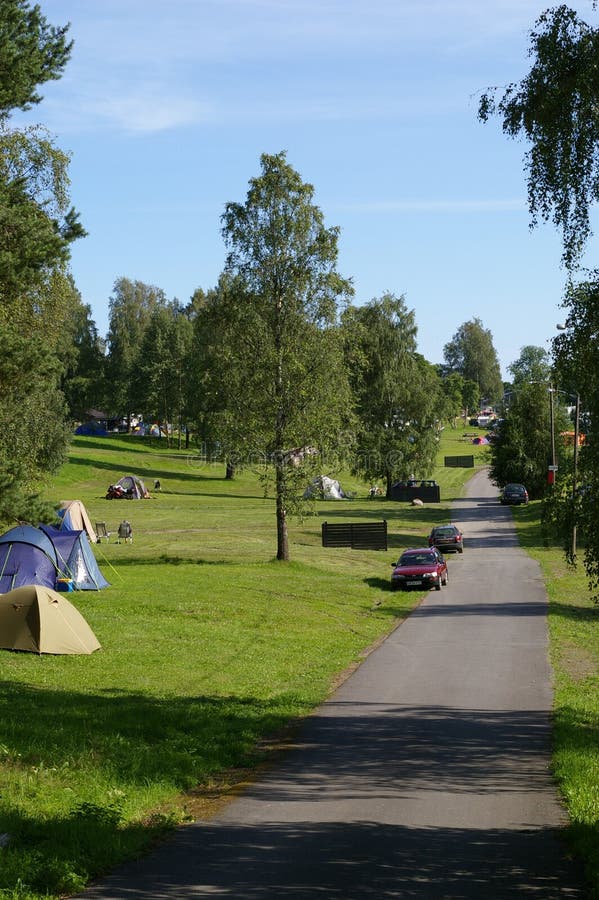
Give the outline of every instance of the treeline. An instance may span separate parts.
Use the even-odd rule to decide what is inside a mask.
[[[44,515],[44,507],[35,493],[41,474],[55,469],[64,458],[69,438],[68,410],[61,387],[65,367],[73,358],[74,321],[81,312],[81,300],[69,274],[69,246],[85,234],[69,201],[68,158],[41,129],[13,130],[7,125],[12,111],[27,109],[39,102],[38,85],[60,76],[72,50],[64,28],[50,27],[36,6],[14,0],[0,3],[0,507],[0,521],[10,521]]]
[[[222,236],[229,254],[217,286],[197,290],[186,304],[168,298],[160,287],[123,277],[116,280],[109,302],[109,333],[102,337],[69,272],[70,245],[86,234],[69,202],[68,158],[40,128],[19,129],[8,126],[11,113],[40,102],[39,85],[60,77],[72,51],[65,27],[53,27],[28,0],[4,0],[0,5],[0,404],[0,523],[43,518],[49,514],[37,495],[42,480],[64,461],[74,423],[86,419],[91,408],[130,422],[134,414],[149,422],[170,426],[180,438],[191,433],[209,453],[222,457],[229,476],[246,460],[267,462],[264,472],[275,481],[280,557],[287,558],[285,515],[292,506],[312,460],[332,467],[341,460],[362,476],[390,488],[393,481],[413,475],[427,477],[434,460],[439,428],[464,412],[500,398],[503,389],[491,335],[477,318],[464,324],[445,347],[445,364],[434,367],[418,353],[416,316],[402,297],[391,293],[356,306],[351,280],[336,271],[339,230],[325,225],[312,188],[289,164],[284,153],[261,156],[261,173],[250,181],[245,203],[227,203],[222,218]]]

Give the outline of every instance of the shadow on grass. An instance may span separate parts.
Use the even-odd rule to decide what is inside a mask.
[[[108,483],[114,483],[118,478],[131,473],[141,478],[150,490],[153,485],[153,479],[185,481],[202,481],[215,482],[226,481],[225,477],[219,478],[212,475],[203,474],[190,465],[189,472],[178,471],[174,474],[172,470],[163,470],[153,466],[151,471],[146,467],[129,466],[125,468],[121,465],[117,465],[96,459],[92,461],[85,457],[69,456],[69,464],[76,466],[82,466],[113,473],[119,476]]]
[[[163,896],[190,896],[191,885],[216,885],[218,895],[240,898],[293,896],[350,898],[396,896],[397,885],[415,897],[506,897],[539,895],[542,899],[575,896],[580,870],[567,861],[551,829],[457,828],[433,825],[416,827],[377,821],[307,821],[290,819],[251,825],[208,823],[179,830],[175,839],[136,867],[128,884],[126,872],[106,891],[92,889],[91,897],[152,897],[158,883]],[[350,802],[358,796],[379,798],[388,810],[402,810],[402,798],[416,792],[448,792],[468,800],[513,790],[544,795],[548,782],[546,761],[551,731],[545,710],[468,709],[333,699],[327,705],[327,713],[305,720],[284,760],[283,774],[247,784],[244,795],[277,815],[277,806],[289,810],[318,801]],[[4,682],[1,693],[0,743],[17,764],[49,769],[82,759],[112,785],[114,797],[121,787],[171,783],[173,792],[186,790],[217,772],[260,760],[252,755],[261,738],[285,728],[294,712],[284,698],[267,701],[251,697],[170,697],[162,699],[116,690],[88,694],[44,690]],[[86,872],[93,876],[136,854],[156,836],[156,823],[121,825],[117,800],[94,806],[79,796],[64,816],[34,819],[14,808],[1,819],[1,831],[11,834],[10,858],[34,859],[38,890],[64,888],[65,879]]]
[[[114,556],[110,559],[110,563],[125,567],[130,566],[159,566],[168,565],[175,566],[186,565],[209,566],[219,566],[223,565],[232,566],[247,566],[247,562],[244,561],[236,563],[233,559],[208,559],[177,556],[171,556],[164,554],[151,557],[125,556]],[[101,559],[99,564],[102,565]]]
[[[437,524],[441,522],[450,521],[450,509],[429,506],[419,507],[413,507],[407,504],[392,506],[391,501],[378,505],[376,501],[367,501],[359,504],[354,501],[351,506],[343,505],[322,509],[318,508],[316,512],[318,518],[328,520],[352,518],[379,521],[386,520],[391,523],[398,518],[404,523],[408,517],[418,523],[425,523],[429,531],[431,523]]]
[[[147,435],[142,437],[137,435],[122,433],[97,436],[96,438],[73,435],[72,446],[77,447],[83,447],[96,451],[103,451],[125,453],[143,453],[148,454],[151,450],[153,456],[159,455],[174,459],[180,459],[183,454],[197,457],[197,448],[183,446],[179,448],[176,441],[171,441],[170,446],[163,440]],[[163,451],[157,455],[154,451]]]

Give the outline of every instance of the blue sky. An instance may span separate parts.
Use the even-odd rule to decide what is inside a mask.
[[[259,173],[259,155],[286,150],[289,163],[312,185],[328,226],[340,226],[339,270],[354,281],[356,304],[390,292],[403,296],[417,318],[419,351],[432,363],[443,361],[443,348],[464,322],[478,316],[490,331],[504,374],[526,344],[546,347],[563,315],[559,308],[565,283],[559,234],[549,224],[530,232],[523,161],[526,145],[505,138],[497,119],[483,126],[477,119],[478,95],[488,87],[517,81],[527,70],[528,33],[548,3],[535,0],[177,0],[38,0],[47,19],[54,25],[70,22],[75,51],[61,81],[43,86],[44,102],[23,118],[47,125],[60,147],[71,154],[72,199],[90,236],[73,248],[72,272],[102,336],[108,329],[108,303],[115,280],[122,276],[160,286],[168,296],[186,302],[196,288],[215,285],[225,258],[220,218],[228,201],[244,202],[249,179]],[[598,21],[590,0],[571,4],[590,24]]]

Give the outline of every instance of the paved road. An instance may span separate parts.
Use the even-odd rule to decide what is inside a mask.
[[[449,560],[449,587],[429,595],[421,605],[306,724],[295,747],[268,773],[210,821],[186,827],[149,858],[125,867],[83,895],[85,900],[225,897],[236,900],[397,898],[489,900],[583,898],[578,867],[564,859],[558,833],[565,818],[549,773],[551,674],[547,655],[546,598],[538,567],[517,547],[510,509],[501,508],[484,473],[478,473],[469,485],[469,497],[455,505],[453,517],[465,533],[466,552]]]

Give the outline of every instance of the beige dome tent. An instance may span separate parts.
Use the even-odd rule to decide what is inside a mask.
[[[60,529],[72,531],[86,531],[89,541],[93,544],[97,543],[97,536],[85,507],[81,501],[77,500],[61,501],[58,515],[61,521],[59,527]]]
[[[52,654],[90,654],[101,647],[84,617],[64,595],[50,588],[39,585],[26,585],[0,595],[0,648]]]

